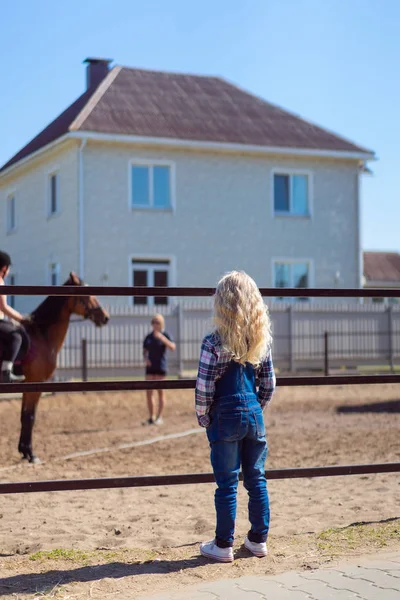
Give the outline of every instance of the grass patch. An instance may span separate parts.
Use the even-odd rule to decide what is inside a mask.
[[[48,551],[39,551],[30,555],[29,560],[34,562],[43,563],[48,561],[69,562],[85,566],[95,563],[107,564],[113,562],[122,561],[132,563],[144,563],[152,561],[158,555],[156,551],[152,550],[132,549],[105,549],[90,551],[85,551],[73,549],[60,548]]]
[[[55,549],[50,551],[39,551],[29,556],[29,560],[33,561],[56,560],[69,561],[82,563],[83,562],[87,562],[90,557],[94,555],[93,551],[89,553],[78,550],[72,549]]]
[[[356,523],[343,528],[331,528],[323,531],[317,535],[317,548],[324,554],[336,555],[345,553],[349,550],[366,549],[381,549],[387,547],[391,541],[395,541],[400,539],[400,519],[392,519],[386,522],[366,524],[362,523]]]

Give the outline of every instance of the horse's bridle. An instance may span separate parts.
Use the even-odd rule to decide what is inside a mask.
[[[84,310],[83,320],[93,320],[93,319],[97,313],[102,311],[102,309],[100,305],[94,306],[89,306],[85,303],[84,298],[86,297],[76,296],[74,299],[74,308],[79,305],[79,304],[83,306]],[[76,320],[79,321],[79,319]]]

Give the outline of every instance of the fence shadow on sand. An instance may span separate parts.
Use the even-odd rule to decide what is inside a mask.
[[[20,594],[32,594],[35,598],[38,593],[48,593],[56,587],[76,583],[86,583],[100,581],[104,579],[121,579],[127,577],[137,577],[143,575],[163,575],[184,570],[195,569],[208,563],[208,559],[199,555],[185,559],[169,560],[161,559],[132,562],[117,562],[66,569],[52,570],[45,572],[29,573],[14,575],[0,579],[0,597],[5,596],[16,597]],[[243,545],[235,553],[236,558],[252,558]],[[199,542],[189,545],[198,546]]]
[[[391,401],[378,402],[367,404],[355,405],[351,406],[345,405],[337,407],[336,412],[341,414],[360,413],[400,413],[400,400],[389,400]]]

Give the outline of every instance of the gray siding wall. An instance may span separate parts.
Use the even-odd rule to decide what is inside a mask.
[[[359,287],[358,210],[358,173],[356,163],[347,161],[270,158],[188,152],[140,149],[123,146],[89,144],[85,149],[85,237],[86,277],[93,284],[130,285],[130,257],[172,257],[176,266],[176,277],[172,284],[183,286],[211,286],[225,272],[232,269],[243,269],[253,276],[261,287],[273,284],[272,259],[310,259],[312,283],[319,287]],[[176,207],[172,212],[129,209],[129,163],[136,158],[174,161],[176,173]],[[305,170],[312,173],[312,214],[310,218],[273,216],[272,180],[274,170]],[[126,304],[126,299],[114,299],[115,304]],[[335,274],[340,271],[340,281],[335,283]]]

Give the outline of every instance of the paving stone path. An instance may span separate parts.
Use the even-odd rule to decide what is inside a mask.
[[[310,571],[288,572],[273,576],[249,576],[236,579],[221,580],[202,584],[174,592],[163,593],[152,596],[147,596],[147,600],[292,600],[400,600],[400,553],[374,558],[365,558],[349,563],[344,563],[335,567],[318,569]]]

